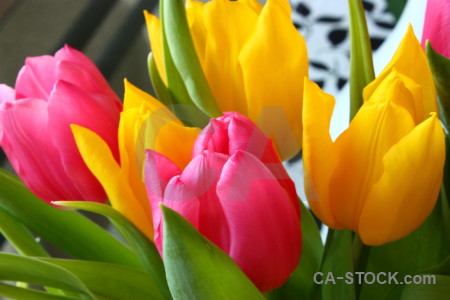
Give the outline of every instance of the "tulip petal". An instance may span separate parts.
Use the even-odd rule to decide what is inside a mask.
[[[15,97],[15,90],[7,85],[5,84],[0,84],[0,104],[14,101]]]
[[[394,68],[380,83],[376,90],[371,94],[370,99],[366,99],[366,101],[379,102],[387,101],[387,99],[405,108],[412,116],[416,124],[420,123],[424,120],[423,117],[425,112],[423,98],[423,88],[410,78],[398,72]],[[396,97],[385,97],[393,91],[391,90],[401,89],[404,91]]]
[[[185,198],[178,198],[178,204],[189,201],[197,198],[200,204],[198,213],[200,217],[193,225],[197,227],[200,232],[227,253],[229,246],[229,236],[228,225],[218,197],[216,193],[216,187],[222,172],[222,169],[228,159],[228,155],[205,151],[194,158],[184,170],[175,185],[169,184],[166,189],[165,198],[173,199],[177,199],[172,196],[176,190],[181,189],[185,191],[178,193]]]
[[[156,111],[165,117],[170,120],[178,120],[174,114],[159,101],[149,94],[138,88],[125,79],[124,82],[125,90],[124,101],[124,105],[123,110],[125,111],[131,108],[141,108],[142,106],[151,112],[155,112]]]
[[[187,166],[191,159],[192,150],[195,140],[200,132],[199,128],[186,127],[173,121],[168,123],[167,123],[156,132],[156,141],[154,149],[158,152],[163,154],[170,158],[180,169],[184,169]],[[183,147],[173,141],[183,141]],[[146,130],[148,133],[150,130]]]
[[[144,11],[149,40],[150,40],[151,50],[153,54],[156,64],[158,70],[161,77],[163,81],[167,87],[167,80],[165,68],[164,63],[163,44],[162,39],[162,30],[159,18],[151,14],[147,11]]]
[[[438,111],[435,87],[431,71],[424,52],[415,36],[411,26],[409,26],[408,30],[401,42],[396,52],[391,60],[376,79],[369,84],[363,91],[364,99],[368,100],[373,92],[375,91],[380,84],[390,73],[395,68],[400,73],[412,79],[423,88],[422,97],[423,104],[425,111],[423,116],[419,116],[421,121],[427,118],[429,113]]]
[[[174,203],[170,200],[166,202],[164,192],[170,180],[175,176],[181,174],[181,170],[171,161],[163,155],[153,150],[146,150],[145,174],[144,178],[147,191],[148,198],[152,211],[153,218],[154,238],[155,243],[160,253],[162,253],[162,212],[159,203],[162,202],[167,206]],[[195,209],[189,211],[194,211],[194,217],[190,214],[188,216],[196,222],[198,215],[195,215],[195,210],[198,209],[198,202]]]
[[[143,180],[142,171],[143,173],[144,159],[142,158],[145,154],[145,150],[144,147],[137,147],[136,138],[137,132],[141,126],[140,114],[137,108],[133,108],[122,112],[120,115],[120,120],[118,133],[119,137],[120,157],[120,164],[123,176],[136,198],[137,199],[142,202],[144,207],[148,207],[147,200],[147,196]]]
[[[368,245],[379,245],[400,239],[415,230],[430,214],[436,202],[443,177],[443,169],[445,158],[445,146],[443,130],[438,118],[434,114],[415,128],[406,136],[390,149],[383,159],[384,171],[382,177],[373,187],[369,194],[361,214],[358,231],[364,243]]]
[[[204,22],[207,29],[205,56],[204,67],[204,71],[219,106],[222,111],[236,111],[246,115],[247,111],[241,68],[238,65],[238,57],[242,48],[249,39],[255,28],[258,16],[252,8],[247,3],[240,1],[217,0],[206,3],[203,10]],[[220,17],[224,15],[228,18]]]
[[[63,166],[66,172],[80,192],[85,200],[92,201],[102,202],[106,200],[105,194],[103,189],[86,167],[80,154],[77,148],[69,125],[74,124],[82,126],[95,131],[110,147],[117,160],[119,157],[119,152],[117,146],[117,130],[111,130],[118,127],[119,108],[111,104],[109,96],[98,94],[95,95],[86,93],[78,87],[68,82],[58,81],[50,97],[48,106],[50,135],[53,141],[60,153]],[[76,114],[73,112],[84,112]]]
[[[295,186],[293,182],[282,165],[280,159],[271,142],[254,123],[245,117],[235,112],[225,112],[224,116],[211,120],[201,133],[195,142],[193,153],[193,157],[205,150],[231,155],[241,150],[251,153],[261,160],[269,169],[282,186],[288,193],[299,215],[300,213],[300,208],[296,191]]]
[[[330,187],[332,200],[331,205],[334,215],[342,227],[357,231],[361,211],[373,184],[379,179],[383,172],[383,166],[382,159],[389,149],[414,128],[415,124],[410,114],[402,107],[389,100],[382,103],[367,103],[362,106],[350,124],[349,128],[336,140],[335,148],[340,158],[330,182]],[[406,89],[394,85],[385,97],[392,99],[403,97],[412,97]],[[353,200],[349,204],[349,199]]]
[[[217,192],[229,226],[231,244],[228,253],[262,292],[274,289],[284,283],[298,264],[301,244],[301,236],[299,219],[289,198],[272,174],[256,157],[249,153],[242,151],[238,151],[227,162],[223,168],[222,174],[217,186]],[[259,249],[254,249],[257,244]]]
[[[304,177],[304,183],[306,195],[310,206],[314,213],[327,225],[333,228],[342,229],[337,223],[332,211],[330,201],[331,196],[329,186],[332,174],[338,163],[339,158],[334,148],[332,140],[329,133],[331,117],[335,103],[334,98],[330,95],[325,93],[313,82],[305,77],[304,90],[303,129],[303,147]]]
[[[135,196],[123,175],[123,172],[113,156],[108,145],[100,136],[88,129],[77,125],[70,125],[80,153],[89,169],[100,182],[104,188],[107,195],[113,207],[120,212],[146,235],[149,239],[153,240],[152,219],[151,211],[149,205],[145,206]]]
[[[308,67],[306,46],[305,41],[292,24],[288,2],[277,0],[269,0],[264,7],[259,16],[255,31],[240,53],[239,60],[242,70],[248,111],[248,115],[262,130],[265,134],[273,140],[282,159],[286,159],[293,156],[300,150],[302,143],[302,125],[300,121],[302,114],[303,79],[307,74]],[[270,109],[267,113],[263,109]]]
[[[445,57],[450,58],[450,2],[446,0],[428,0],[427,3],[425,18],[424,27],[422,35],[422,44],[424,48],[426,40],[430,40],[433,49]]]
[[[198,57],[203,67],[204,67],[206,40],[207,33],[203,16],[204,3],[199,1],[187,0],[186,3],[186,12],[188,23],[193,40]]]
[[[25,62],[25,64],[19,72],[16,82],[15,88],[16,92],[16,98],[27,98],[48,99],[49,96],[53,88],[54,83],[56,79],[56,68],[55,68],[57,60],[53,57],[48,55],[36,57],[28,57]]]
[[[77,200],[82,198],[71,181],[64,172],[61,163],[59,155],[54,154],[57,150],[52,143],[48,141],[48,136],[41,133],[47,131],[48,119],[47,102],[39,99],[23,99],[15,101],[3,103],[0,110],[1,138],[1,145],[13,167],[29,188],[39,197],[48,201],[64,199],[72,199]]]
[[[99,93],[106,94],[112,98],[120,102],[116,95],[102,74],[94,63],[83,53],[66,45],[56,52],[54,57],[58,62],[56,66],[56,75],[58,79],[70,82],[85,89],[91,86]]]

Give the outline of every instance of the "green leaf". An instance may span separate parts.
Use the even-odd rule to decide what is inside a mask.
[[[354,117],[363,103],[363,98],[362,94],[364,87],[374,79],[374,71],[372,59],[372,52],[364,11],[361,0],[348,0],[350,28],[350,44],[351,42],[350,58],[350,121]]]
[[[446,235],[446,231],[444,227],[444,221],[442,217],[442,207],[437,204],[432,213],[422,225],[415,231],[404,238],[397,241],[380,246],[376,246],[370,247],[366,271],[375,273],[382,272],[398,272],[398,278],[408,275],[417,274],[443,263],[449,256],[449,242],[450,236]],[[377,283],[370,285],[363,285],[361,291],[361,299],[373,300],[386,299],[397,300],[396,286],[386,284],[382,285]]]
[[[441,115],[441,119],[448,125],[450,121],[450,59],[447,58],[434,51],[429,41],[427,41],[426,46],[426,53],[427,57],[433,76],[437,91],[440,110]]]
[[[429,299],[438,300],[445,300],[449,299],[450,291],[450,277],[441,275],[434,275],[436,279],[436,284],[414,284],[408,285],[403,287],[403,289],[400,300],[431,300]]]
[[[0,295],[8,298],[9,299],[21,299],[44,300],[78,300],[78,297],[73,297],[61,295],[51,294],[45,292],[32,289],[18,287],[0,282]]]
[[[41,260],[43,260],[59,266],[69,271],[78,277],[93,294],[98,298],[113,300],[134,299],[132,300],[162,299],[166,299],[161,293],[153,280],[147,273],[123,266],[106,263],[76,260],[54,259],[46,258]]]
[[[165,25],[164,18],[161,16],[162,39],[164,58],[164,65],[166,73],[168,91],[173,102],[171,110],[174,111],[178,118],[187,126],[193,126],[202,128],[209,122],[209,116],[202,111],[193,101],[187,90],[184,82],[175,65],[170,51],[165,33]],[[160,15],[163,16],[164,6],[164,1],[160,1]]]
[[[175,66],[184,83],[184,85],[193,102],[204,112],[211,117],[217,117],[223,114],[218,107],[203,71],[194,46],[188,25],[183,0],[162,0],[161,19],[164,38],[167,42],[169,52]]]
[[[71,273],[63,268],[34,258],[5,253],[0,253],[0,280],[24,282],[32,284],[57,288],[69,292],[78,297],[77,299],[96,299],[81,281]]]
[[[151,52],[148,57],[148,67],[152,85],[156,93],[158,99],[163,103],[187,126],[204,127],[209,121],[208,116],[198,109],[190,99],[180,78],[172,62],[173,71],[168,73],[168,86],[167,88],[161,77]],[[170,58],[166,59],[170,62],[166,63],[166,70],[168,63],[170,67],[171,62]],[[169,54],[165,55],[169,57]]]
[[[446,158],[450,157],[450,137],[448,132],[450,128],[450,60],[433,50],[432,46],[428,40],[426,43],[426,54],[433,76],[437,92],[440,115],[440,119],[447,130],[446,137]],[[445,166],[444,184],[446,191],[450,191],[450,164],[447,159]]]
[[[403,11],[406,4],[407,0],[387,0],[388,9],[394,16],[397,20],[399,19]]]
[[[265,298],[240,269],[232,259],[215,245],[201,235],[187,220],[171,209],[161,205],[164,218],[163,250],[166,272],[170,290],[175,299],[194,299],[199,300],[244,299],[259,299],[264,300]]]
[[[7,213],[7,212],[0,208],[0,231],[5,237],[15,248],[18,252],[24,255],[33,256],[48,256],[47,252],[44,249],[36,240],[35,238],[25,226]]]
[[[323,246],[319,229],[316,222],[310,212],[300,199],[301,213],[302,243],[302,248],[300,262],[297,268],[285,284],[281,287],[269,293],[269,299],[310,299],[314,284],[313,277],[315,273],[319,271],[323,253]]]
[[[351,300],[356,299],[355,292],[355,285],[346,283],[343,279],[337,279],[337,277],[345,277],[346,272],[353,272],[354,270],[352,252],[352,232],[349,230],[334,230],[330,228],[328,232],[321,269],[322,277],[317,279],[324,280],[320,287],[320,290],[323,300],[342,299]],[[334,280],[327,281],[328,274],[332,274]]]
[[[173,103],[170,93],[168,89],[164,83],[157,68],[152,52],[150,52],[148,56],[148,68],[151,81],[153,87],[156,93],[158,100],[162,102],[165,106],[171,107]]]
[[[1,169],[0,171],[0,208],[20,222],[36,234],[76,258],[90,260],[116,263],[139,268],[140,264],[135,255],[125,246],[107,232],[86,218],[75,212],[65,211],[55,208],[39,199],[28,190],[18,178]]]
[[[138,257],[148,274],[152,277],[156,284],[160,289],[162,294],[166,296],[168,299],[171,298],[165,277],[164,267],[160,256],[154,244],[148,240],[146,236],[130,222],[117,211],[110,206],[92,202],[78,201],[58,201],[54,203],[64,207],[80,209],[100,214],[110,219],[124,239],[127,241]]]
[[[420,273],[431,274],[437,274],[446,275],[450,276],[450,256],[448,256],[443,262],[437,265],[423,271]]]

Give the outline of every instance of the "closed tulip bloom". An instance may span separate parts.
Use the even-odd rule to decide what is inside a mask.
[[[291,10],[288,0],[268,0],[264,7],[255,0],[241,0],[237,1],[215,0],[205,3],[188,0],[186,4],[187,19],[199,60],[218,105],[222,111],[236,111],[250,118],[274,141],[274,146],[283,160],[292,157],[300,150],[302,142],[301,111],[302,113],[303,82],[302,78],[307,75],[308,64],[306,46],[303,38],[294,27],[291,20]],[[150,40],[158,69],[164,80],[165,76],[160,24],[157,18],[147,13],[146,17]]]
[[[431,212],[436,202],[442,181],[445,156],[444,133],[436,113],[436,99],[426,96],[434,93],[434,85],[424,86],[431,76],[423,51],[410,30],[403,40],[392,61],[379,77],[364,90],[365,101],[347,129],[334,142],[329,135],[330,121],[334,105],[334,99],[320,90],[314,83],[305,78],[305,105],[303,114],[304,138],[303,150],[306,194],[312,210],[327,225],[336,229],[350,229],[358,233],[366,245],[380,245],[400,239],[418,228]]]
[[[152,214],[148,200],[142,176],[146,148],[157,150],[171,158],[180,167],[184,167],[189,163],[194,141],[200,130],[196,128],[184,127],[180,121],[162,104],[154,98],[125,80],[124,108],[120,115],[119,128],[117,132],[120,156],[120,160],[115,159],[113,151],[105,140],[95,132],[81,126],[73,125],[72,129],[78,147],[87,166],[100,182],[105,190],[113,208],[119,211],[143,232],[149,239],[153,239]],[[184,140],[184,147],[179,147],[176,140]]]
[[[425,46],[426,40],[429,40],[434,50],[446,57],[450,59],[450,0],[428,0],[426,9],[423,32],[422,35],[422,45]]]
[[[103,138],[112,150],[113,155],[118,159],[117,132],[121,103],[95,65],[83,54],[66,45],[53,56],[29,57],[19,73],[14,90],[3,83],[0,87],[0,144],[16,172],[31,191],[47,202],[58,200],[82,200],[103,202],[107,200],[104,190],[85,165],[80,155],[71,132],[70,124],[76,124],[87,127],[96,132]]]
[[[241,116],[227,114],[226,116],[215,120],[202,132],[197,140],[192,160],[185,168],[181,169],[165,156],[148,149],[145,170],[145,179],[147,191],[154,215],[155,243],[162,254],[162,216],[159,206],[160,202],[182,214],[189,221],[206,237],[231,256],[243,271],[262,292],[269,291],[282,285],[297,266],[301,248],[301,237],[298,204],[294,204],[290,194],[279,181],[276,174],[251,152],[263,153],[275,151],[266,149],[270,147],[265,136],[258,144],[262,149],[251,149],[246,141],[239,139],[246,136],[248,128]],[[218,132],[216,136],[210,131],[215,121],[224,132]],[[239,144],[243,145],[250,151],[241,150]],[[256,139],[261,138],[258,131]],[[278,161],[279,169],[283,166]],[[208,138],[204,137],[205,130]]]
[[[299,216],[300,214],[300,208],[296,191],[295,186],[282,164],[280,159],[272,144],[271,139],[267,138],[264,134],[252,121],[238,113],[232,112],[225,112],[224,116],[211,120],[198,137],[195,142],[192,155],[194,157],[206,150],[227,155],[232,155],[240,150],[248,152],[259,158],[272,173],[279,183],[287,192]]]

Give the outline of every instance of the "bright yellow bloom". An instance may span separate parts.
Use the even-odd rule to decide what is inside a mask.
[[[393,59],[379,77],[366,87],[364,91],[365,101],[347,129],[333,142],[328,131],[334,106],[334,98],[322,91],[313,83],[305,78],[304,110],[303,115],[304,137],[303,151],[306,193],[312,210],[327,225],[336,229],[350,229],[359,233],[363,242],[369,245],[378,245],[397,240],[407,235],[419,227],[431,212],[435,204],[442,181],[445,158],[444,133],[437,115],[434,85],[430,82],[431,74],[421,48],[410,29],[401,43]]]
[[[148,237],[153,240],[153,230],[151,210],[142,178],[142,170],[145,154],[145,149],[152,149],[164,154],[182,169],[189,163],[194,141],[200,129],[186,127],[165,107],[151,96],[125,81],[125,89],[124,106],[120,118],[118,137],[120,156],[120,165],[114,158],[108,146],[96,133],[78,125],[72,125],[72,129],[77,145],[86,164],[90,170],[103,186],[112,206],[120,212],[132,222]],[[182,141],[183,147],[178,145]]]
[[[303,80],[308,68],[306,45],[303,38],[294,27],[291,20],[291,9],[287,0],[268,0],[264,7],[254,0],[241,0],[237,1],[219,0],[204,3],[188,0],[186,4],[186,12],[191,33],[199,59],[215,98],[222,111],[235,111],[247,116],[257,123],[267,136],[272,138],[279,154],[284,159],[291,157],[300,150],[302,142],[302,126],[301,122],[303,90]],[[166,80],[163,57],[160,22],[156,17],[146,13],[146,17],[149,35],[157,67],[163,79]]]

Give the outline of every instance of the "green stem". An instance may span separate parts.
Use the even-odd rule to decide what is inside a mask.
[[[348,0],[350,24],[350,37],[351,45],[350,68],[350,121],[354,117],[363,103],[362,90],[363,92],[364,87],[374,79],[374,71],[372,59],[372,53],[370,41],[362,3],[361,0]]]
[[[442,216],[444,229],[445,235],[449,240],[450,234],[450,210],[448,200],[446,193],[445,185],[443,184],[441,187],[440,195],[440,199],[439,199],[442,211]]]

